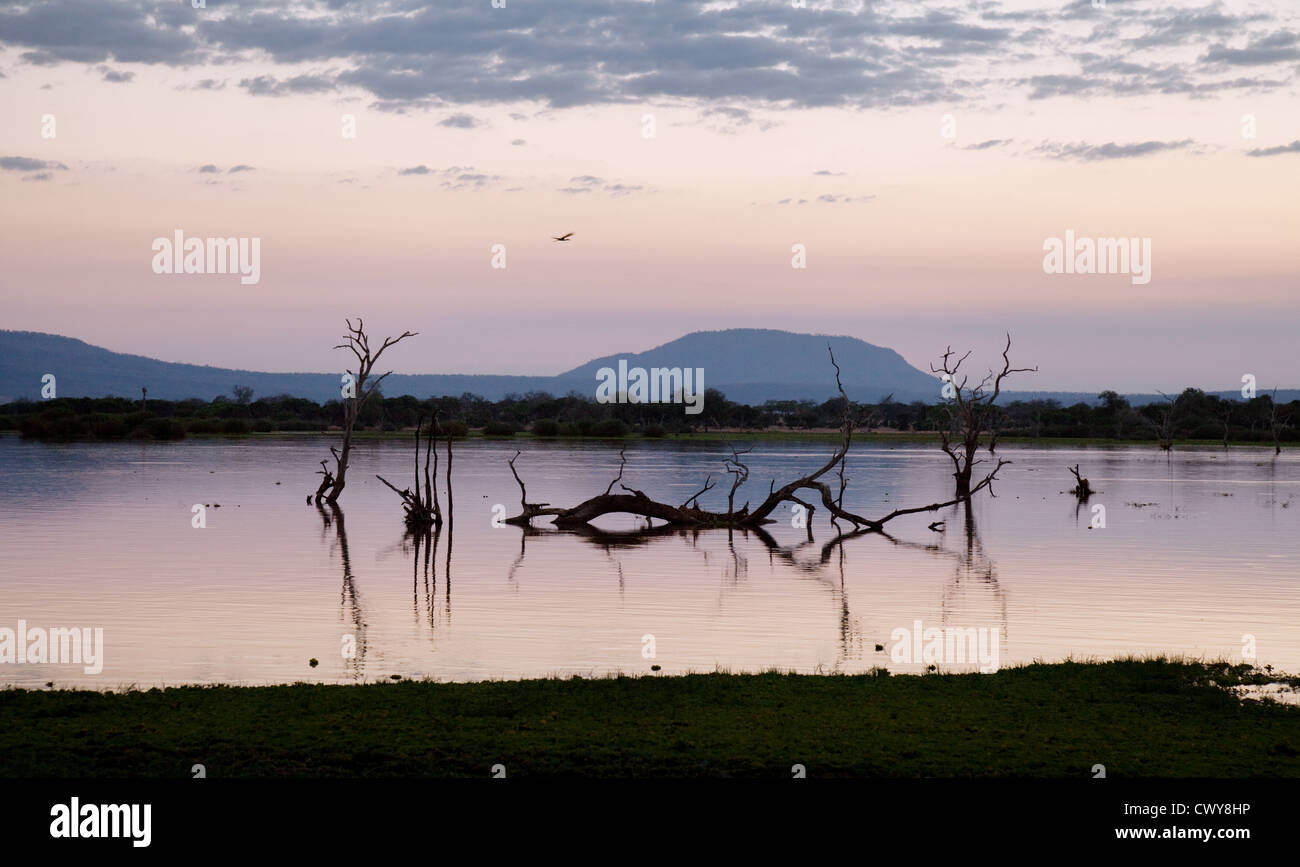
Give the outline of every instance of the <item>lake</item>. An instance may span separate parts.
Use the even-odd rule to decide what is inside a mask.
[[[811,543],[786,505],[764,533],[712,530],[617,535],[645,525],[625,515],[601,520],[602,533],[580,534],[492,525],[496,503],[515,515],[521,497],[506,462],[517,449],[530,500],[569,506],[603,491],[619,471],[618,446],[606,442],[470,441],[455,444],[453,520],[425,546],[404,536],[399,499],[374,476],[410,485],[413,458],[410,440],[360,440],[338,515],[305,503],[331,440],[313,436],[151,442],[42,444],[3,435],[0,439],[0,626],[103,628],[103,669],[96,675],[75,664],[0,664],[0,685],[108,687],[220,683],[349,682],[405,677],[455,681],[623,673],[788,670],[801,672],[924,671],[925,658],[895,659],[915,629],[980,629],[1001,664],[1161,653],[1241,661],[1253,641],[1258,663],[1300,672],[1300,455],[1257,449],[1002,446],[998,454],[1013,461],[973,506],[898,518],[879,533],[840,539],[818,508]],[[951,497],[951,462],[934,446],[858,440],[850,455],[845,508],[870,517]],[[656,498],[681,503],[712,473],[718,484],[700,503],[725,508],[722,442],[640,441],[628,445],[625,483]],[[827,442],[762,439],[747,457],[751,473],[736,502],[761,502],[773,477],[779,484],[817,468],[833,450]],[[1099,493],[1082,508],[1067,494],[1076,462]],[[205,528],[192,527],[193,505],[207,503]],[[938,668],[960,672],[980,667],[970,658]]]

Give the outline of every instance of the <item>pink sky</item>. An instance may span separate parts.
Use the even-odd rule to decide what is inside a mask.
[[[481,3],[407,14],[286,7],[192,10],[119,0],[66,17],[16,9],[0,12],[0,261],[0,327],[53,332],[168,360],[272,370],[331,370],[343,316],[365,316],[376,332],[421,331],[391,362],[402,372],[554,373],[606,353],[642,350],[695,330],[749,326],[847,334],[896,349],[922,370],[950,343],[991,355],[1009,328],[1025,361],[1040,365],[1032,389],[1233,389],[1247,371],[1267,385],[1300,386],[1294,348],[1300,286],[1300,47],[1294,3],[1126,4],[998,3],[975,15],[959,2],[790,10],[788,3],[698,7],[594,2],[546,9],[515,2],[492,18]],[[260,237],[261,282],[244,287],[234,275],[154,275],[150,242],[181,228],[187,236]],[[1078,236],[1151,238],[1152,281],[1136,286],[1127,275],[1045,275],[1042,243],[1070,229]],[[790,268],[792,244],[806,245],[808,268]],[[505,244],[507,268],[492,268],[494,244]],[[342,115],[356,117],[356,138],[341,136]]]

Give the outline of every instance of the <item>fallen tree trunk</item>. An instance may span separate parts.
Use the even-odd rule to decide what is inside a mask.
[[[843,465],[851,446],[854,424],[850,414],[850,403],[840,381],[840,371],[832,353],[831,358],[843,407],[842,440],[830,458],[814,472],[777,488],[773,482],[768,496],[751,511],[747,502],[739,511],[733,508],[735,491],[748,476],[748,469],[738,460],[742,452],[733,450],[726,469],[738,477],[728,496],[728,508],[724,513],[699,508],[698,498],[712,487],[710,478],[701,491],[679,506],[654,500],[641,491],[626,486],[621,482],[627,459],[621,451],[619,473],[603,493],[568,508],[528,502],[526,487],[515,466],[519,452],[507,462],[521,490],[521,512],[505,521],[512,525],[531,526],[532,519],[552,516],[554,526],[561,529],[581,529],[604,515],[622,513],[660,520],[673,527],[726,528],[752,528],[775,522],[770,516],[783,502],[792,502],[813,511],[810,505],[796,496],[799,491],[809,489],[819,491],[821,502],[831,517],[851,523],[855,531],[879,532],[888,521],[905,515],[933,511],[970,500],[974,495],[991,486],[999,470],[1010,461],[1001,460],[978,482],[949,500],[916,507],[898,509],[880,518],[868,518],[848,511],[841,506],[844,488]],[[841,471],[841,488],[838,498],[820,478],[838,466]],[[616,482],[625,493],[611,493]]]

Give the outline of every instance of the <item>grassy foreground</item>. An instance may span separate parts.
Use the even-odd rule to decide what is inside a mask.
[[[1300,707],[1239,699],[1223,686],[1276,680],[1246,666],[1156,659],[1028,665],[988,675],[844,676],[765,674],[455,683],[410,682],[353,686],[192,687],[119,692],[0,690],[0,777],[186,777],[194,763],[205,764],[208,777],[490,777],[492,765],[505,764],[509,778],[572,775],[599,777],[790,777],[792,764],[803,764],[809,777],[1020,776],[1088,777],[1093,764],[1105,764],[1107,776],[1300,777]]]

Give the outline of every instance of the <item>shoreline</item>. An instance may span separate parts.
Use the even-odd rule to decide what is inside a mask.
[[[538,436],[526,431],[507,436],[485,434],[478,428],[465,435],[454,437],[454,441],[569,443],[595,442],[604,443],[676,443],[746,441],[824,442],[838,443],[842,433],[831,430],[812,430],[808,431],[723,429],[714,431],[654,436],[632,433],[619,437],[581,436]],[[23,439],[48,444],[94,443],[182,442],[186,440],[228,440],[232,441],[317,438],[328,439],[342,435],[341,429],[326,431],[275,431],[234,434],[214,433],[187,433],[184,438],[167,440],[138,439]],[[999,438],[999,445],[1023,446],[1108,447],[1147,447],[1154,451],[1161,451],[1156,441],[1086,437],[1048,437],[1004,436]],[[854,441],[862,443],[939,445],[938,433],[929,432],[870,431],[854,433]],[[1174,442],[1170,453],[1186,449],[1231,451],[1237,449],[1271,451],[1276,447],[1270,442],[1230,442],[1226,448],[1220,440],[1187,440]],[[410,440],[414,432],[413,428],[399,431],[355,431],[353,440]],[[0,438],[23,438],[17,430],[0,430]],[[1280,443],[1284,451],[1300,448],[1300,441]]]
[[[351,685],[193,686],[112,693],[77,690],[0,689],[0,778],[181,778],[199,761],[212,777],[283,778],[440,777],[483,778],[494,764],[505,764],[512,777],[694,778],[784,778],[793,764],[805,764],[809,777],[1088,777],[1095,763],[1115,777],[1300,777],[1300,706],[1238,697],[1234,687],[1284,682],[1297,689],[1300,679],[1241,664],[1160,658],[1090,662],[1033,663],[988,674],[887,675],[708,674],[448,683],[408,681]]]

